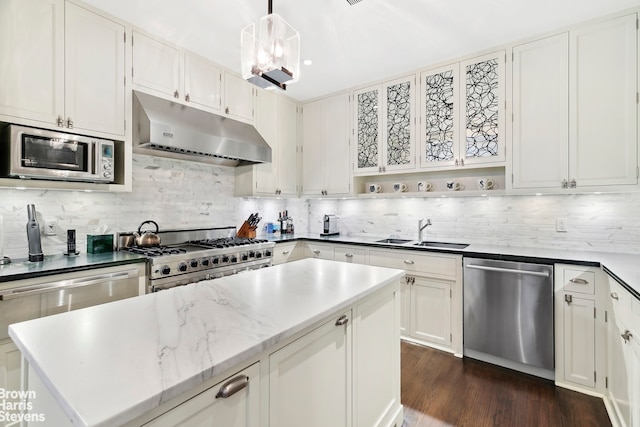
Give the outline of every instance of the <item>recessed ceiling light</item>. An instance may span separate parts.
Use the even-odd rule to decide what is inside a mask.
[[[307,59],[303,61],[303,64],[307,66],[312,65],[312,61],[313,60]]]

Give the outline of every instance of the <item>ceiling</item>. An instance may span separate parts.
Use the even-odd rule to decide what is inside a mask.
[[[313,65],[301,67],[300,81],[287,87],[287,95],[301,101],[319,97],[330,93],[419,69],[429,65],[455,58],[640,5],[640,0],[366,0],[351,6],[345,0],[273,0],[273,12],[279,14],[301,34],[301,59],[312,59]],[[84,0],[92,5],[149,32],[199,54],[235,72],[240,73],[240,29],[267,14],[268,0]]]

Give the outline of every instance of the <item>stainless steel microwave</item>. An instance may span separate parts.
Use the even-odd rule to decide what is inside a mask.
[[[110,183],[114,181],[114,141],[21,126],[12,124],[5,127],[0,134],[0,176],[6,177],[103,183]]]

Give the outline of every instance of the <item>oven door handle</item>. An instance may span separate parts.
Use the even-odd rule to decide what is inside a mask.
[[[127,279],[131,278],[138,277],[138,268],[125,271],[91,276],[74,279],[70,279],[31,286],[27,286],[0,292],[0,300],[4,301],[48,292],[61,290],[83,286],[98,284],[102,282]]]

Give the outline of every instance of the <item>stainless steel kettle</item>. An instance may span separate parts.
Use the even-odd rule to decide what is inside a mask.
[[[151,220],[148,220],[141,223],[138,229],[138,231],[133,233],[135,240],[135,244],[140,247],[148,247],[159,246],[161,241],[160,237],[156,234],[159,230],[159,226],[156,222]],[[155,227],[155,232],[148,230],[142,232],[142,227],[146,224],[153,224]]]

